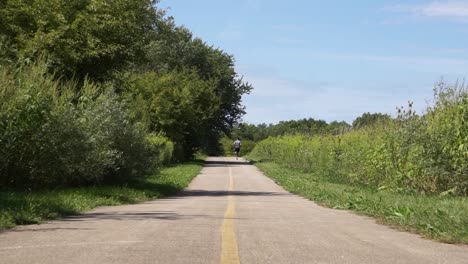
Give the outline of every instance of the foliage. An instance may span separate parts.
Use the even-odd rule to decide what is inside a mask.
[[[263,124],[253,125],[255,124],[242,123],[235,125],[231,133],[231,138],[241,137],[242,139],[246,139],[258,142],[269,137],[274,137],[286,135],[303,134],[311,135],[326,134],[341,134],[350,129],[350,125],[343,121],[340,122],[334,121],[329,124],[322,120],[316,120],[312,118],[298,120],[282,121],[277,124],[268,124],[270,125]]]
[[[104,85],[94,84],[85,80],[82,85],[75,82],[65,81],[61,82],[48,75],[42,64],[22,67],[15,74],[3,67],[0,71],[0,94],[2,99],[0,103],[0,186],[29,187],[85,184],[108,182],[121,182],[142,177],[153,159],[144,132],[130,121],[125,105],[117,96]]]
[[[208,45],[198,38],[193,38],[192,34],[187,28],[176,26],[172,18],[158,20],[158,29],[156,39],[148,46],[147,53],[147,64],[142,68],[147,71],[155,71],[161,73],[179,71],[194,70],[198,75],[200,79],[211,83],[215,95],[219,100],[219,106],[209,120],[210,128],[201,146],[208,148],[216,147],[219,139],[223,133],[229,133],[233,125],[237,123],[242,115],[246,113],[241,101],[242,95],[249,93],[252,88],[250,84],[244,82],[242,78],[237,75],[234,66],[234,57],[221,50]]]
[[[370,126],[374,125],[378,125],[390,121],[391,117],[387,114],[378,113],[374,113],[372,114],[368,112],[367,112],[358,117],[353,121],[352,126],[352,127],[356,129]]]
[[[388,120],[380,124],[351,131],[341,135],[300,135],[269,138],[257,144],[253,152],[253,156],[263,160],[268,160],[307,172],[319,173],[337,182],[356,184],[397,191],[468,195],[468,159],[467,92],[464,85],[449,86],[441,82],[435,89],[435,105],[429,108],[424,116],[417,116],[412,108],[411,101],[408,109],[399,109],[399,117],[395,120]]]
[[[128,90],[123,93],[128,99],[131,113],[134,120],[140,120],[149,131],[163,131],[166,136],[175,143],[176,159],[184,159],[192,157],[196,150],[201,145],[203,140],[213,128],[212,120],[219,108],[220,99],[216,95],[214,89],[213,82],[200,79],[196,72],[189,70],[175,71],[161,75],[153,72],[149,72],[142,74],[135,74],[130,78]]]
[[[9,59],[14,62],[18,59],[22,60],[35,59],[41,54],[45,54],[50,58],[49,67],[52,72],[69,77],[75,77],[81,79],[87,76],[95,80],[109,78],[113,71],[121,69],[144,58],[144,47],[154,38],[156,22],[163,14],[154,7],[157,1],[149,0],[76,0],[72,1],[56,0],[16,0],[14,1],[3,1],[0,5],[0,57]]]
[[[172,159],[174,150],[174,143],[164,136],[152,134],[147,134],[147,138],[150,154],[153,158],[152,165],[153,168],[158,168],[165,165],[169,165]]]
[[[468,91],[466,86],[460,84],[450,87],[442,81],[434,88],[435,105],[429,109],[425,118],[420,120],[423,133],[419,133],[420,137],[415,137],[416,144],[421,146],[420,150],[422,156],[426,157],[422,166],[428,170],[424,171],[438,184],[442,184],[448,186],[452,186],[449,189],[456,193],[468,193]]]
[[[9,186],[21,188],[127,182],[143,177],[149,170],[166,165],[171,161],[192,158],[198,149],[211,152],[219,150],[219,138],[231,128],[245,112],[241,100],[242,95],[249,92],[252,87],[238,76],[234,68],[234,58],[220,49],[209,46],[198,38],[194,38],[188,29],[176,25],[172,17],[166,18],[164,12],[157,8],[158,0],[80,0],[74,1],[52,0],[0,0],[0,168],[0,186]]]

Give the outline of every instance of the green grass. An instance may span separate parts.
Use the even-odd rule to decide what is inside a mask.
[[[34,192],[0,191],[0,229],[9,228],[16,225],[40,223],[47,219],[55,219],[63,216],[77,214],[81,213],[99,206],[104,206],[136,203],[173,194],[185,188],[200,171],[202,167],[202,160],[175,165],[161,169],[158,174],[152,176],[141,182],[130,184],[126,186],[105,186],[73,188],[59,190]]]
[[[404,194],[341,183],[331,182],[325,178],[311,173],[304,173],[298,170],[292,169],[270,162],[260,162],[255,164],[267,175],[275,180],[287,190],[312,200],[320,204],[331,208],[351,210],[360,214],[371,216],[377,218],[379,222],[404,230],[414,232],[429,238],[448,243],[455,243],[468,244],[468,199],[464,197],[436,196],[430,196],[419,194]]]

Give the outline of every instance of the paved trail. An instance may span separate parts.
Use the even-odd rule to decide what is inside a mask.
[[[231,158],[210,158],[202,172],[191,184],[189,188],[177,196],[136,205],[99,208],[86,214],[44,224],[19,227],[0,234],[0,264],[27,263],[318,263],[463,263],[468,264],[468,247],[443,244],[422,239],[415,235],[401,232],[376,224],[374,220],[344,211],[322,208],[307,200],[288,193],[258,171],[255,167]]]

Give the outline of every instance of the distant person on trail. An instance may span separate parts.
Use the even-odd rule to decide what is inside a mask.
[[[241,146],[241,142],[239,136],[235,142],[234,140],[234,148],[236,155],[236,160],[238,159],[240,151]]]

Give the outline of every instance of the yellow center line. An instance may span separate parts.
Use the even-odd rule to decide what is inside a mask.
[[[234,228],[235,206],[235,201],[233,196],[228,196],[228,205],[226,211],[224,215],[224,219],[222,227],[222,245],[221,264],[230,264],[234,263],[239,264],[240,262],[238,252],[238,248],[236,236]],[[233,191],[233,182],[232,171],[231,167],[229,167],[229,191]]]

